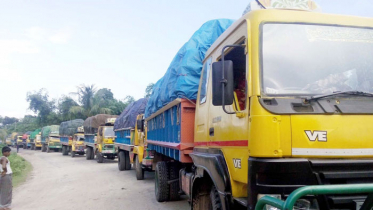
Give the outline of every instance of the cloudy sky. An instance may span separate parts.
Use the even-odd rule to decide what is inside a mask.
[[[112,90],[115,98],[122,99],[127,95],[131,95],[138,99],[142,97],[146,86],[162,77],[176,52],[203,23],[212,19],[223,18],[238,19],[241,15],[250,0],[140,0],[133,1],[123,0],[43,0],[26,1],[14,0],[10,1],[0,0],[0,116],[22,117],[26,114],[32,114],[27,108],[26,96],[27,92],[46,88],[51,98],[58,98],[62,95],[75,91],[77,86],[81,84],[94,84],[99,88],[108,88]],[[373,17],[373,5],[370,0],[318,0],[317,2],[322,8],[323,12]]]

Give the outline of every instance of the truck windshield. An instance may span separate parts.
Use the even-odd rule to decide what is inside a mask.
[[[36,140],[41,140],[41,136],[36,136]]]
[[[84,139],[84,135],[76,135],[76,140],[79,141],[84,141],[85,137]]]
[[[320,25],[292,24],[268,23],[263,26],[262,37],[262,91],[268,95],[315,95],[328,94],[340,91],[359,91],[373,93],[373,29]]]
[[[105,127],[104,130],[104,136],[107,137],[111,137],[115,136],[115,134],[113,130],[113,127]]]
[[[57,137],[50,137],[50,140],[56,141],[61,140]]]

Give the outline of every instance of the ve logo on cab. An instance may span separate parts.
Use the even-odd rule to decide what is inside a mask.
[[[305,132],[307,136],[310,141],[316,141],[316,139],[321,142],[326,142],[327,140],[327,131],[313,131],[313,132],[309,130],[305,130]]]
[[[242,169],[241,168],[241,159],[233,159],[235,169],[236,168]]]

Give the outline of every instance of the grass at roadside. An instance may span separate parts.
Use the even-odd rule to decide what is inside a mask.
[[[22,183],[26,180],[27,176],[31,171],[32,169],[32,165],[22,157],[18,155],[16,153],[14,148],[10,148],[12,149],[11,155],[9,157],[9,161],[11,162],[11,166],[13,173],[13,187],[17,187],[18,185]],[[1,149],[6,145],[0,144],[0,145],[0,156],[2,156]]]

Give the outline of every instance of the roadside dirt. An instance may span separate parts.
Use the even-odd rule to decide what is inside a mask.
[[[145,180],[137,181],[134,170],[126,171],[119,171],[117,165],[117,161],[104,160],[107,161],[99,165],[95,160],[86,160],[84,156],[76,156],[74,159],[69,156],[64,156],[60,153],[43,153],[40,151],[21,150],[19,154],[30,162],[33,166],[33,170],[25,183],[22,184],[13,190],[12,210],[66,210],[71,209],[104,210],[109,209],[113,210],[126,209],[139,209],[143,210],[147,209],[152,210],[160,209],[164,210],[171,209],[183,210],[190,209],[189,204],[184,196],[181,201],[159,203],[155,200],[154,191],[154,173],[145,172]]]

